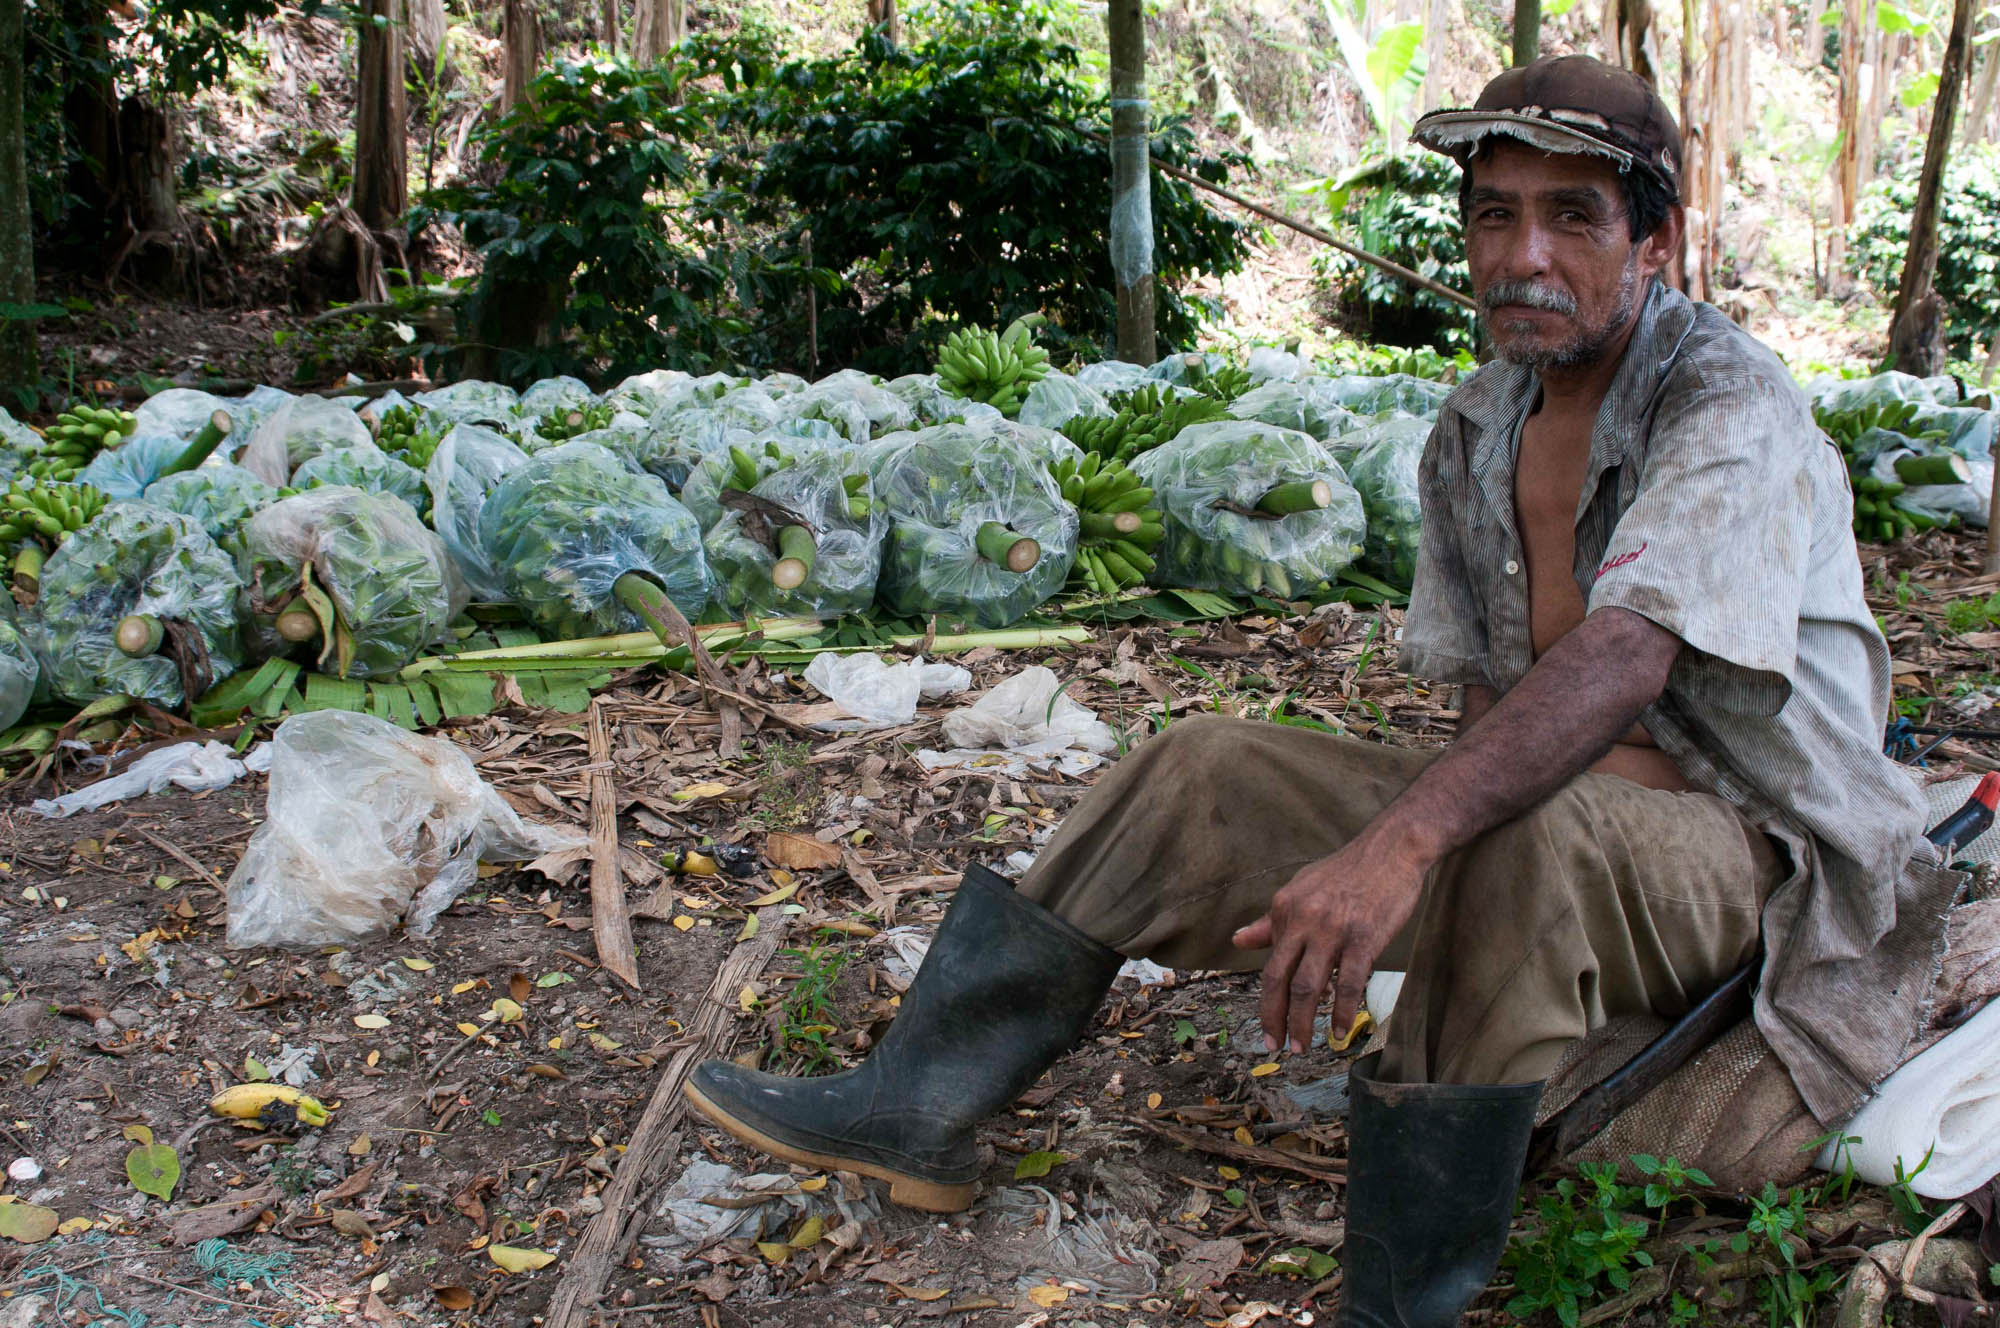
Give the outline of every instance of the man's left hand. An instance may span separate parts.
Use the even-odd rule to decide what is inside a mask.
[[[1352,1025],[1375,962],[1414,913],[1428,867],[1378,825],[1369,827],[1342,849],[1301,869],[1274,897],[1269,913],[1235,932],[1232,942],[1241,949],[1272,948],[1271,957],[1263,968],[1260,1013],[1268,1050],[1275,1051],[1283,1040],[1296,1053],[1310,1046],[1315,1016],[1337,969],[1332,1025],[1336,1037]]]

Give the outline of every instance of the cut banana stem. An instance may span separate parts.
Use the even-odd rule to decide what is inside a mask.
[[[797,589],[810,575],[816,558],[816,545],[810,528],[798,525],[781,527],[777,535],[779,557],[770,574],[774,587],[783,590]]]
[[[669,599],[662,587],[643,573],[627,572],[615,580],[612,590],[615,599],[638,616],[648,629],[668,648],[681,644],[673,625]]]
[[[296,644],[310,642],[320,634],[318,619],[309,611],[304,609],[291,609],[279,614],[273,622],[273,629],[280,639]]]
[[[981,525],[976,533],[975,544],[981,556],[1016,573],[1026,573],[1037,565],[1041,552],[1039,544],[1033,539],[1020,535],[999,522],[988,522]]]
[[[1914,455],[1899,457],[1894,463],[1895,474],[1903,483],[1911,485],[1953,485],[1970,483],[1970,471],[1963,459],[1956,454],[1945,452],[1928,455]]]
[[[1260,511],[1279,516],[1285,516],[1301,512],[1324,509],[1331,504],[1332,492],[1330,485],[1322,480],[1295,482],[1281,485],[1267,492],[1256,505]]]
[[[1142,519],[1138,512],[1099,513],[1092,512],[1081,515],[1081,533],[1087,539],[1108,539],[1130,535],[1138,531],[1142,523]]]
[[[195,436],[188,447],[162,471],[162,477],[196,469],[204,463],[233,429],[233,421],[225,412],[219,409],[212,413],[209,420]]]
[[[163,624],[156,616],[148,614],[133,614],[125,617],[118,624],[114,633],[114,641],[118,649],[125,655],[136,658],[152,655],[164,644],[165,634]]]
[[[17,591],[31,599],[39,593],[39,581],[46,555],[40,545],[31,540],[23,544],[15,556],[12,569],[12,578]]]

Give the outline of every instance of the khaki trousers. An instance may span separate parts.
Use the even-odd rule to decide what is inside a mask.
[[[1381,1074],[1395,1082],[1514,1083],[1546,1079],[1571,1042],[1616,1015],[1646,1012],[1678,1016],[1756,955],[1762,902],[1783,878],[1781,857],[1769,839],[1714,795],[1651,790],[1615,776],[1584,774],[1541,806],[1444,859],[1430,874],[1416,913],[1378,966],[1408,972],[1388,1032]],[[1304,865],[1339,850],[1419,774],[1433,756],[1303,728],[1200,716],[1178,721],[1122,759],[1074,809],[1018,889],[1109,948],[1176,968],[1256,970],[1269,954],[1233,948],[1230,934],[1265,913],[1273,895]]]

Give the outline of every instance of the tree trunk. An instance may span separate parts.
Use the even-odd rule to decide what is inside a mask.
[[[1621,62],[1657,90],[1658,76],[1654,54],[1651,0],[1617,0],[1619,50]]]
[[[361,0],[354,165],[351,207],[366,229],[379,233],[391,231],[407,209],[407,114],[403,25],[405,0]]]
[[[619,38],[619,11],[618,0],[601,0],[600,15],[600,40],[607,54],[616,56]]]
[[[685,0],[636,0],[634,10],[633,39],[633,57],[637,62],[648,64],[657,63],[685,38]]]
[[[1941,372],[1945,361],[1943,321],[1933,289],[1938,253],[1938,210],[1957,108],[1963,85],[1973,17],[1973,0],[1956,0],[1942,67],[1911,226],[1909,243],[1891,326],[1895,369],[1925,377]]]
[[[1109,248],[1117,301],[1117,352],[1120,359],[1147,365],[1156,359],[1153,228],[1150,188],[1149,114],[1145,83],[1146,55],[1143,0],[1110,0],[1107,12],[1110,75],[1112,196]]]
[[[406,23],[405,48],[409,59],[420,72],[426,83],[433,79],[438,55],[445,47],[448,26],[443,0],[404,0],[403,6]]]
[[[867,21],[870,28],[884,28],[887,39],[891,46],[901,45],[900,20],[897,0],[867,0]]]
[[[500,108],[503,114],[527,99],[529,87],[538,71],[542,46],[539,22],[532,0],[504,0],[502,15],[503,75]]]
[[[1968,146],[1985,140],[1990,134],[1989,123],[1996,94],[1996,82],[2000,82],[2000,42],[1988,45],[1970,112],[1964,123],[1963,142]]]
[[[1845,234],[1853,221],[1861,183],[1860,160],[1860,120],[1863,99],[1862,72],[1865,67],[1858,21],[1858,5],[1842,4],[1839,31],[1837,134],[1838,149],[1832,174],[1832,206],[1830,211],[1826,274],[1830,288],[1836,291],[1845,286]]]
[[[1541,25],[1541,0],[1516,0],[1513,15],[1512,46],[1512,65],[1518,67],[1530,63],[1538,57]]]
[[[29,203],[24,96],[25,10],[23,0],[0,0],[0,300],[23,305],[35,303],[32,217]],[[0,318],[0,392],[8,395],[3,405],[16,410],[21,403],[11,398],[13,389],[30,389],[39,379],[35,322],[24,318]]]

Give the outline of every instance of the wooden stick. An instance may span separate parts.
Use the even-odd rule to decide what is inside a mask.
[[[737,946],[724,960],[690,1026],[696,1042],[678,1052],[668,1064],[602,1197],[603,1205],[584,1232],[549,1303],[544,1328],[584,1328],[594,1311],[628,1236],[636,1237],[648,1214],[630,1211],[669,1159],[666,1146],[687,1106],[681,1090],[699,1061],[725,1053],[733,1039],[737,991],[763,968],[777,949],[785,929],[785,916],[777,905],[760,910],[758,936]]]
[[[1476,311],[1479,306],[1471,297],[1424,276],[1392,260],[1341,240],[1318,228],[1277,211],[1155,156],[1151,162],[1162,172],[1226,199],[1268,220],[1285,226],[1411,284]],[[1101,142],[1110,141],[1104,135],[1078,127],[1080,132]]]
[[[608,730],[602,714],[602,698],[592,700],[588,716],[589,757],[593,768],[589,776],[591,826],[590,833],[592,924],[599,963],[636,990],[639,984],[632,930],[618,864],[617,800],[610,769],[611,754]]]

